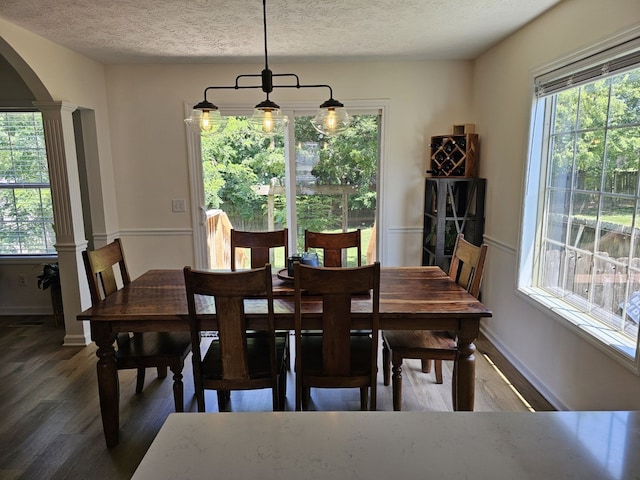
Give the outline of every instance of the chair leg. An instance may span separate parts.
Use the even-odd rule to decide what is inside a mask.
[[[368,387],[360,387],[360,407],[361,411],[365,411],[368,410]]]
[[[217,393],[218,404],[218,408],[219,412],[222,412],[227,410],[228,405],[230,401],[230,391],[226,390],[218,390]]]
[[[421,362],[421,369],[423,373],[430,373],[431,371],[431,360],[429,359],[422,359]]]
[[[197,384],[195,387],[195,393],[197,404],[198,412],[206,412],[204,388],[199,388]]]
[[[159,379],[163,379],[167,377],[167,366],[160,366],[158,367],[157,368],[157,375]]]
[[[443,382],[442,364],[442,360],[434,360],[435,373],[436,379],[436,383],[438,384],[442,384]]]
[[[138,394],[142,393],[145,381],[145,373],[146,369],[144,368],[139,368],[138,367],[137,372],[136,391],[135,389],[136,394]]]
[[[392,380],[393,402],[393,407],[394,411],[401,411],[402,389],[402,357],[397,357],[393,356],[393,365],[392,369],[393,371]]]
[[[309,387],[304,387],[302,391],[302,410],[308,410],[309,405],[311,396],[311,388]]]
[[[278,384],[277,388],[278,392],[278,402],[277,409],[284,412],[286,399],[287,381],[287,374],[285,370],[278,375]]]
[[[391,363],[390,356],[390,351],[388,346],[383,335],[383,347],[382,351],[383,357],[383,382],[385,386],[389,386],[391,377],[390,367]]]
[[[456,411],[458,410],[457,391],[457,361],[454,362],[452,377],[452,398],[453,410]]]

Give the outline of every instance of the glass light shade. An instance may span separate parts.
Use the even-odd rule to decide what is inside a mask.
[[[218,109],[202,109],[194,108],[190,117],[185,119],[185,123],[196,132],[202,135],[211,135],[217,133],[226,124],[226,120],[221,115]]]
[[[249,120],[252,127],[265,136],[272,136],[278,133],[282,133],[284,130],[288,122],[288,118],[282,114],[279,108],[274,109],[270,108],[256,108],[252,116]]]
[[[347,129],[351,123],[351,119],[346,110],[342,107],[331,107],[323,108],[321,107],[317,115],[311,119],[311,123],[316,130],[326,136],[332,136],[341,133]]]

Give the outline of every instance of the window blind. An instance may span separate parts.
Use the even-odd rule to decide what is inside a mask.
[[[535,93],[538,98],[558,93],[563,90],[621,73],[640,66],[640,36],[598,52],[536,77],[535,82]]]

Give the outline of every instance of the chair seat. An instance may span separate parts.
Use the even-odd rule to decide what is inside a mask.
[[[141,334],[135,334],[131,336],[127,333],[118,334],[117,341],[118,348],[115,354],[117,361],[130,360],[143,363],[147,362],[151,366],[157,366],[159,357],[168,359],[177,357],[183,360],[191,350],[191,341],[189,332],[146,332]]]
[[[269,344],[267,335],[259,335],[258,332],[252,332],[251,336],[247,337],[247,344],[249,375],[251,379],[268,378],[271,376],[269,357]],[[202,362],[202,379],[219,380],[223,379],[222,370],[222,362],[220,348],[220,342],[215,340],[210,345]],[[276,365],[280,366],[286,358],[286,349],[288,340],[288,336],[276,336],[275,340],[276,348]],[[276,370],[280,371],[280,367]]]
[[[356,334],[351,336],[350,343],[350,376],[360,376],[369,375],[371,368],[371,358],[372,340],[369,335],[361,334]],[[311,334],[301,336],[301,347],[303,355],[302,369],[305,374],[310,376],[322,374],[322,336]]]
[[[386,343],[391,350],[396,353],[405,356],[410,352],[415,351],[416,354],[427,354],[433,351],[440,353],[444,350],[453,353],[457,352],[457,344],[455,339],[446,331],[424,331],[420,330],[408,331],[390,331],[386,330],[382,332]]]

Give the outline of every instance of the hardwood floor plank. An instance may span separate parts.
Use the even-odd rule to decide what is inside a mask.
[[[0,316],[0,378],[3,388],[0,393],[0,479],[37,479],[50,478],[79,479],[126,479],[130,478],[168,415],[173,412],[173,397],[171,376],[164,380],[158,380],[154,371],[148,370],[144,391],[139,395],[135,394],[135,371],[120,371],[120,444],[112,449],[106,449],[101,423],[97,390],[95,346],[79,347],[62,347],[64,329],[55,326],[51,317],[16,317]],[[523,396],[533,398],[533,404],[546,408],[550,407],[534,389],[526,384],[513,368],[499,358],[499,353],[480,338],[476,358],[476,411],[526,411],[526,407],[480,352],[489,352],[491,360],[523,386]],[[419,362],[408,360],[403,368],[403,410],[451,411],[451,365],[444,361],[444,384],[435,384],[434,374],[422,374]],[[359,390],[332,390],[312,390],[311,410],[359,410]],[[233,411],[271,411],[271,395],[269,391],[232,392],[231,407]],[[185,411],[196,412],[190,359],[184,370]],[[378,386],[378,410],[392,410],[392,390],[382,385],[381,364]],[[293,410],[295,403],[295,378],[289,372],[286,409]],[[8,327],[11,322],[46,319],[45,324],[39,327]],[[218,411],[215,392],[206,391],[207,411]]]

